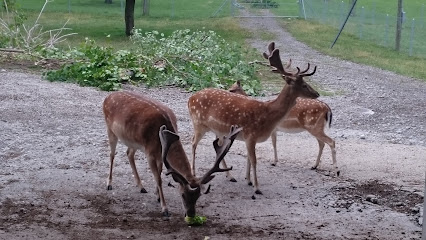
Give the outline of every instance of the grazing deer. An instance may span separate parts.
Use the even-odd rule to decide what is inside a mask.
[[[281,131],[287,133],[299,133],[305,131],[307,131],[317,139],[319,146],[319,151],[315,165],[310,169],[315,169],[318,167],[325,143],[329,145],[331,150],[333,163],[337,177],[340,173],[337,168],[336,159],[335,141],[325,134],[325,128],[330,127],[332,119],[332,112],[329,106],[325,103],[317,99],[312,99],[297,98],[296,103],[291,109],[290,111],[278,125],[271,135],[272,143],[274,151],[274,161],[271,165],[275,166],[278,161],[276,142],[277,138],[277,131]],[[243,89],[239,81],[236,81],[227,91],[247,96],[246,92]]]
[[[223,169],[219,169],[219,164],[229,149],[236,136],[241,129],[236,129],[230,126],[231,132],[226,138],[222,139],[222,147],[218,147],[217,140],[213,143],[217,153],[216,161],[213,167],[201,178],[196,178],[191,172],[190,164],[178,136],[174,133],[177,132],[177,122],[176,117],[171,109],[159,102],[145,96],[129,92],[115,92],[107,96],[103,104],[103,110],[105,117],[110,148],[110,168],[107,186],[107,190],[112,190],[112,172],[115,153],[118,139],[128,147],[127,154],[133,173],[136,183],[142,193],[147,193],[142,184],[137,171],[135,163],[135,154],[137,150],[143,151],[147,157],[148,163],[153,174],[157,185],[157,192],[158,199],[161,204],[162,212],[163,216],[169,216],[163,193],[161,176],[163,161],[168,171],[167,175],[171,174],[174,180],[179,183],[179,189],[185,210],[186,216],[195,217],[195,205],[197,200],[201,194],[201,187],[213,179],[213,173],[227,171],[233,168]],[[208,193],[210,186],[209,187],[205,193]]]
[[[275,48],[271,50],[272,54],[268,58],[271,65],[279,70],[287,84],[283,88],[277,98],[271,101],[264,102],[224,90],[216,89],[205,89],[196,93],[189,98],[188,105],[189,112],[194,126],[194,134],[192,144],[192,171],[195,176],[195,154],[197,145],[207,131],[213,131],[217,136],[224,136],[231,125],[237,125],[243,128],[242,133],[238,135],[237,139],[245,142],[248,153],[248,157],[246,173],[246,179],[251,186],[250,169],[253,168],[255,194],[262,194],[259,188],[256,169],[256,161],[255,147],[257,143],[267,140],[278,124],[294,105],[297,97],[316,98],[320,95],[302,79],[305,76],[311,76],[316,72],[316,66],[312,73],[300,73],[300,69],[295,73],[289,73],[284,70],[279,54],[279,50]]]

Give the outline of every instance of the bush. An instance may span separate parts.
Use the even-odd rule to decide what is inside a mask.
[[[199,90],[207,87],[226,88],[238,80],[242,81],[247,94],[256,95],[261,89],[260,83],[255,74],[255,66],[247,63],[245,57],[248,52],[238,45],[228,43],[213,31],[201,31],[179,30],[174,32],[168,37],[155,31],[143,33],[139,30],[135,30],[131,40],[135,47],[131,51],[123,50],[113,52],[111,48],[99,47],[93,41],[87,40],[80,48],[67,52],[62,52],[58,50],[45,49],[43,54],[47,57],[73,61],[64,65],[59,70],[46,71],[45,76],[50,81],[71,81],[76,82],[83,86],[94,86],[104,90],[118,90],[123,82],[142,82],[148,86],[173,85],[186,88],[191,91]]]

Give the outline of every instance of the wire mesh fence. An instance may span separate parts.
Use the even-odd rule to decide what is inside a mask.
[[[157,18],[191,18],[228,17],[295,17],[304,18],[309,21],[313,21],[332,26],[337,29],[341,27],[351,6],[352,0],[218,0],[200,1],[180,0],[136,0],[135,11],[135,17],[143,17],[143,3],[148,1],[149,11],[149,17]],[[395,48],[395,41],[397,17],[397,9],[392,4],[379,0],[359,0],[343,31],[349,33],[358,38],[389,48]],[[425,2],[414,5],[412,1],[403,15],[403,19],[400,51],[411,56],[426,58],[426,12]],[[46,11],[78,13],[124,15],[125,0],[111,0],[111,4],[106,4],[104,0],[56,0],[48,3]],[[23,8],[37,11],[46,0],[15,0]]]
[[[397,18],[397,9],[392,9],[392,12],[386,12],[382,9],[377,8],[374,0],[367,5],[357,4],[348,21],[343,31],[349,33],[356,37],[363,40],[370,41],[382,46],[391,48],[395,48],[395,42]],[[408,54],[411,56],[426,58],[426,43],[425,45],[426,33],[425,4],[419,4],[415,11],[405,12],[403,11],[401,40],[400,51]],[[304,5],[301,9],[300,16],[312,21],[316,21],[336,28],[340,28],[346,17],[352,5],[352,1],[332,0],[300,0],[299,3]]]

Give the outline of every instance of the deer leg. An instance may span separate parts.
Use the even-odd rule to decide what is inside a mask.
[[[107,130],[110,149],[110,167],[109,176],[107,182],[107,190],[112,190],[112,172],[115,154],[116,152],[116,148],[118,140],[117,136],[109,129]]]
[[[256,161],[255,147],[256,143],[254,142],[249,142],[247,145],[246,143],[248,155],[250,160],[250,164],[253,171],[254,185],[256,195],[257,194],[261,194],[263,193],[259,190],[259,186],[257,178]]]
[[[318,139],[317,139],[319,146],[319,150],[315,165],[310,169],[314,170],[318,168],[317,167],[319,166],[321,156],[322,156],[323,149],[325,145],[326,144],[322,141]]]
[[[194,126],[194,137],[193,135],[192,146],[192,162],[191,167],[192,173],[194,176],[194,177],[196,176],[195,169],[195,161],[196,149],[198,144],[204,135],[205,133],[205,131],[198,130],[197,132],[195,129],[196,129]]]
[[[330,147],[332,155],[332,158],[334,170],[336,175],[338,176],[340,175],[340,171],[338,170],[336,157],[335,142],[335,141],[323,133],[324,134],[320,134],[322,135],[317,136],[318,142],[322,141],[324,146],[324,142],[325,143]],[[322,148],[321,151],[322,153]],[[320,157],[319,155],[318,158]]]
[[[167,208],[166,204],[162,187],[162,181],[161,176],[162,166],[163,165],[159,166],[161,162],[162,165],[161,157],[159,156],[153,157],[155,156],[149,156],[148,158],[148,162],[151,170],[154,176],[154,178],[157,184],[157,190],[158,196],[162,210],[162,215],[165,217],[169,217],[170,215]]]
[[[128,148],[126,154],[127,152],[127,154],[129,161],[136,183],[139,188],[141,193],[147,193],[146,189],[143,186],[139,177],[139,175],[136,168],[135,161],[135,157],[136,149],[130,148]]]
[[[277,136],[277,132],[275,131],[273,131],[271,135],[271,137],[274,153],[274,162],[270,165],[275,166],[276,166],[278,161],[277,150],[276,146]]]
[[[250,158],[251,157],[247,156],[247,160],[246,175],[246,179],[249,186],[252,186],[253,185],[251,181],[251,177],[250,175],[251,169],[251,165]]]

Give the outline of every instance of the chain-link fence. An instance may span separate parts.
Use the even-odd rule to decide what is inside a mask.
[[[188,18],[231,17],[298,17],[332,26],[339,30],[354,0],[220,0],[200,1],[178,0],[136,0],[135,13],[136,18],[144,15],[144,8],[150,17],[167,18]],[[349,33],[358,38],[390,48],[395,48],[395,43],[397,16],[397,9],[390,2],[384,6],[383,1],[375,0],[359,0],[344,29],[344,33]],[[426,12],[425,3],[419,3],[413,7],[414,2],[410,2],[406,0],[405,4],[410,6],[403,15],[403,20],[400,47],[401,52],[414,56],[426,58]],[[49,11],[74,13],[107,14],[119,15],[124,14],[125,0],[111,0],[110,4],[105,3],[105,0],[56,0],[49,3],[45,10]],[[24,9],[29,9],[37,11],[46,0],[14,0]]]
[[[392,9],[392,12],[387,13],[382,9],[377,8],[374,0],[368,2],[368,6],[357,3],[343,31],[349,33],[360,39],[370,41],[382,46],[393,48],[395,47],[397,16],[397,9]],[[411,56],[426,57],[426,43],[425,45],[426,33],[425,4],[419,4],[415,11],[407,12],[403,11],[402,28],[400,51],[408,54]],[[337,29],[340,28],[352,6],[353,1],[331,0],[300,0],[300,16],[308,20],[315,21],[328,25],[333,26]],[[366,1],[357,1],[363,3],[367,3]]]

